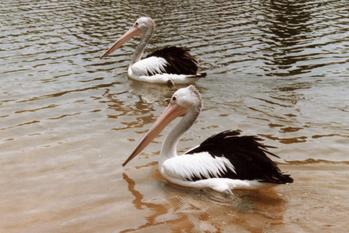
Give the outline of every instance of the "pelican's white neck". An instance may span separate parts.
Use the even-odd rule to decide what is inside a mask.
[[[140,60],[143,54],[145,48],[153,33],[154,29],[154,27],[149,27],[144,34],[140,42],[137,46],[134,53],[133,54],[130,65],[132,65]]]
[[[197,117],[198,117],[199,113],[200,112],[193,108],[192,107],[185,115],[169,133],[166,138],[162,146],[159,163],[161,164],[167,159],[172,157],[177,156],[177,145],[183,133],[187,131],[193,124]]]

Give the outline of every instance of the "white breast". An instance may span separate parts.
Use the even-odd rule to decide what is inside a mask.
[[[193,83],[200,78],[194,75],[174,74],[167,74],[165,68],[167,62],[164,58],[158,57],[150,57],[139,61],[132,65],[128,69],[128,77],[134,80],[151,83],[167,84],[171,83],[176,84],[189,84]],[[149,73],[154,74],[149,76]]]
[[[261,182],[257,180],[245,180],[225,178],[219,178],[218,176],[223,172],[229,169],[235,173],[234,167],[229,160],[223,157],[217,157],[213,158],[208,152],[201,152],[201,153],[178,156],[165,160],[160,166],[160,172],[170,182],[183,186],[195,188],[210,188],[218,192],[231,193],[230,189],[252,189],[250,190],[273,187],[275,184],[271,183]],[[203,177],[203,179],[194,181],[190,180],[194,175],[197,177]],[[210,178],[210,177],[215,176],[217,177]]]
[[[163,58],[159,57],[155,57],[153,56],[141,60],[130,66],[131,72],[136,76],[149,75],[149,73],[152,74],[158,74],[165,73],[165,66],[167,65],[167,61]]]
[[[212,177],[218,177],[229,170],[235,172],[234,167],[229,160],[224,157],[212,157],[209,153],[205,152],[200,152],[202,153],[190,154],[181,156],[177,156],[166,160],[161,164],[161,171],[165,175],[170,177],[179,179],[184,180],[192,180],[192,177],[201,177],[205,179]]]

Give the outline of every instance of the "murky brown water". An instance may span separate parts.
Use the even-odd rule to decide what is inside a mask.
[[[349,6],[349,0],[275,1],[148,1],[144,4],[139,1],[18,1],[2,0],[0,7],[0,184],[0,232],[215,232],[348,232],[349,197]],[[126,168],[121,168],[121,163],[128,155],[141,135],[161,112],[173,90],[166,87],[133,82],[126,78],[127,65],[136,42],[129,43],[112,58],[102,60],[98,58],[102,51],[132,24],[139,15],[149,15],[157,21],[157,30],[148,51],[167,45],[183,45],[191,48],[193,54],[199,57],[207,77],[197,83],[205,102],[205,108],[195,126],[186,135],[180,146],[183,150],[224,129],[241,129],[246,134],[257,134],[269,144],[279,147],[274,151],[290,163],[282,165],[282,169],[292,174],[296,183],[264,192],[237,192],[235,199],[230,200],[210,192],[185,189],[167,183],[158,173],[156,162],[162,136]]]

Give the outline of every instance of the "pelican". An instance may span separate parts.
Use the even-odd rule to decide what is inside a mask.
[[[205,76],[205,73],[198,73],[197,60],[190,54],[188,49],[174,46],[164,48],[156,51],[147,56],[146,58],[141,60],[143,52],[155,29],[155,22],[149,17],[139,17],[131,28],[114,43],[101,57],[102,58],[112,53],[133,37],[137,36],[141,36],[141,39],[132,57],[131,62],[128,68],[128,74],[129,78],[140,81],[155,83],[187,84],[192,83]]]
[[[209,188],[222,193],[231,194],[233,189],[256,189],[275,186],[273,185],[291,183],[294,182],[290,175],[282,173],[275,163],[266,154],[279,157],[268,151],[269,146],[260,143],[260,139],[255,136],[240,136],[238,131],[227,130],[212,136],[205,140],[198,146],[191,149],[183,155],[178,155],[176,148],[182,134],[190,128],[200,113],[202,106],[202,101],[199,91],[192,85],[185,88],[178,89],[172,96],[169,104],[162,114],[142,139],[131,154],[123,164],[124,166],[144,149],[165,127],[168,124],[177,117],[183,117],[167,136],[162,145],[159,162],[160,172],[164,178],[173,183],[183,186],[198,188]]]

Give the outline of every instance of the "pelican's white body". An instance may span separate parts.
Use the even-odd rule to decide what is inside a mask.
[[[135,63],[130,65],[128,69],[128,77],[134,80],[152,83],[165,84],[171,83],[174,84],[189,84],[193,83],[199,79],[194,75],[174,74],[170,74],[166,73],[164,68],[167,64],[167,62],[164,58],[152,56],[138,61]],[[156,73],[153,75],[149,75],[149,73]]]
[[[216,191],[221,192],[230,193],[230,189],[257,189],[271,187],[275,185],[264,182],[260,182],[257,180],[244,180],[225,178],[218,178],[218,176],[220,174],[228,169],[232,170],[234,173],[234,167],[226,157],[212,157],[208,152],[200,152],[202,153],[178,155],[160,162],[159,163],[160,172],[164,178],[173,183],[183,186],[195,188],[210,188]],[[203,177],[203,179],[195,181],[189,179],[194,175],[198,177]],[[210,178],[209,173],[217,177],[217,178]]]

